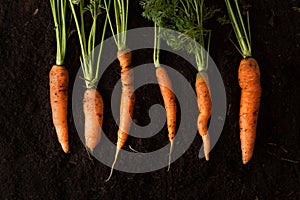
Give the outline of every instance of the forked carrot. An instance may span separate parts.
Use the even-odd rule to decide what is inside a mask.
[[[86,145],[93,153],[93,149],[96,147],[99,142],[101,138],[101,134],[103,118],[103,102],[102,97],[98,91],[99,90],[93,89],[88,89],[84,91],[83,106],[85,123],[84,125],[85,141]]]
[[[68,97],[68,86],[69,78],[67,69],[64,66],[64,62],[66,50],[66,29],[65,25],[66,7],[66,0],[57,1],[53,0],[50,0],[56,35],[56,42],[57,46],[56,53],[56,66],[54,64],[49,73],[50,97],[50,103],[52,111],[52,120],[57,134],[58,140],[62,147],[62,148],[65,153],[69,152],[68,133],[67,113]]]
[[[251,38],[249,18],[249,13],[247,10],[247,21],[248,29],[246,30],[241,13],[239,7],[238,1],[234,0],[235,12],[234,12],[229,0],[225,0],[228,11],[229,16],[240,48],[240,52],[244,58],[240,63],[238,71],[238,76],[239,84],[241,88],[240,111],[239,118],[240,132],[240,136],[242,155],[242,161],[244,165],[249,162],[253,155],[253,153],[256,135],[257,122],[260,104],[260,99],[262,91],[260,81],[260,71],[259,66],[256,60],[252,58],[251,45]]]
[[[207,73],[202,72],[198,72],[196,79],[195,90],[196,90],[197,98],[197,102],[199,111],[198,122],[197,120],[198,131],[202,138],[204,147],[204,152],[206,160],[209,160],[210,143],[210,139],[207,128],[208,122],[211,116],[212,105],[209,87],[208,82],[208,78]]]
[[[68,94],[68,80],[69,82],[68,72],[64,66],[62,66],[54,65],[51,69],[49,74],[50,88],[50,102],[52,110],[52,116],[53,124],[54,124],[58,139],[59,143],[61,144],[62,148],[65,153],[69,152],[68,131],[67,116]]]

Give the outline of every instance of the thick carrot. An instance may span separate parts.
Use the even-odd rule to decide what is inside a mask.
[[[256,132],[257,122],[260,104],[260,99],[262,91],[260,81],[260,73],[259,66],[256,60],[252,58],[244,58],[240,63],[238,72],[238,76],[239,84],[241,88],[240,113],[239,119],[240,129],[240,135],[242,154],[242,158],[244,165],[252,158],[255,140],[256,136]]]
[[[197,123],[198,127],[198,131],[199,133],[202,137],[204,148],[204,152],[206,160],[209,160],[210,143],[210,139],[207,127],[209,119],[210,119],[211,115],[212,106],[210,92],[208,82],[208,78],[207,74],[203,72],[199,72],[197,75],[195,87],[196,90],[198,107],[200,113],[199,114]]]
[[[173,147],[174,140],[176,129],[176,110],[177,112],[175,96],[172,90],[172,85],[169,77],[166,71],[163,67],[156,67],[156,76],[164,102],[166,113],[168,132],[168,137],[171,145],[170,148],[169,158],[168,169],[168,171],[170,167],[171,155]]]
[[[85,121],[84,130],[86,146],[92,151],[96,146],[99,142],[101,138],[101,134],[103,118],[103,102],[102,97],[99,92],[95,89],[87,89],[84,94],[83,103],[84,115]]]
[[[120,121],[118,133],[117,146],[115,155],[115,159],[112,165],[110,174],[106,181],[108,181],[112,175],[113,170],[118,157],[119,152],[124,145],[128,137],[128,134],[130,129],[133,112],[135,100],[135,97],[133,83],[134,79],[132,70],[130,70],[131,60],[131,58],[132,52],[128,49],[121,51],[118,52],[118,59],[120,63],[121,69],[121,74],[122,90],[120,106]]]
[[[61,145],[63,150],[65,153],[69,152],[68,133],[67,115],[68,93],[68,83],[69,79],[68,72],[64,66],[62,66],[54,65],[51,69],[49,74],[50,94],[50,101],[52,112],[52,117],[53,123],[55,127],[58,139]]]

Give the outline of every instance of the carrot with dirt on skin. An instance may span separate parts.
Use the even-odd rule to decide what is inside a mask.
[[[167,126],[168,134],[168,138],[170,142],[170,147],[168,159],[168,172],[170,167],[174,143],[174,140],[176,132],[176,114],[177,110],[176,103],[176,99],[172,89],[172,83],[167,72],[165,68],[161,66],[159,56],[160,58],[160,48],[161,38],[164,33],[164,26],[163,19],[171,9],[172,11],[173,5],[168,4],[166,1],[148,0],[141,0],[140,4],[144,10],[142,16],[154,22],[154,43],[153,60],[156,70],[156,76],[157,80],[161,93],[164,102],[164,106],[166,111]]]
[[[50,0],[50,3],[52,11],[54,22],[55,27],[57,48],[56,53],[56,65],[53,65],[49,73],[50,99],[50,103],[52,111],[52,120],[55,128],[59,143],[60,143],[62,148],[65,153],[69,153],[68,130],[67,117],[68,95],[68,86],[69,78],[67,69],[64,66],[64,62],[66,50],[66,27],[65,23],[66,11],[66,0],[57,1],[53,0]]]
[[[207,128],[208,126],[208,122],[211,116],[212,105],[208,81],[208,77],[206,72],[199,72],[197,75],[196,79],[195,88],[197,96],[197,100],[198,108],[200,112],[198,116],[197,124],[198,128],[198,131],[202,138],[204,147],[204,151],[206,160],[209,160],[210,143],[210,139]]]
[[[116,164],[119,153],[122,148],[127,140],[131,125],[134,106],[135,101],[135,97],[133,83],[134,80],[133,73],[130,66],[131,66],[132,52],[127,48],[126,41],[126,37],[127,25],[129,0],[114,0],[114,5],[116,28],[116,35],[109,14],[111,0],[109,0],[108,4],[104,1],[108,19],[113,36],[115,42],[118,48],[117,57],[119,61],[121,69],[121,75],[122,91],[120,105],[120,121],[119,126],[117,144],[115,156],[111,169],[109,176],[106,180],[106,182],[111,178],[115,164]]]
[[[208,20],[213,17],[215,13],[220,10],[205,6],[204,0],[195,1],[193,0],[182,1],[180,0],[174,9],[174,11],[167,12],[172,14],[164,18],[168,25],[170,21],[174,23],[168,26],[180,32],[179,36],[175,36],[166,34],[164,38],[171,47],[176,50],[184,50],[194,55],[195,57],[198,72],[196,76],[195,89],[197,97],[197,101],[199,112],[197,123],[198,131],[202,138],[203,142],[205,159],[209,161],[210,143],[210,138],[208,130],[208,123],[211,116],[212,109],[212,105],[209,84],[209,79],[207,72],[209,65],[208,60],[211,34],[211,30],[206,30],[203,24]],[[170,7],[168,3],[166,6]],[[189,40],[190,37],[193,40]],[[199,45],[196,45],[196,41]]]
[[[244,165],[249,162],[253,155],[253,153],[256,135],[257,122],[260,104],[260,99],[262,91],[260,81],[260,71],[259,66],[256,60],[252,58],[251,45],[251,39],[249,17],[249,13],[247,10],[247,15],[248,33],[247,33],[243,20],[239,7],[237,0],[234,0],[236,12],[233,11],[231,4],[229,0],[225,0],[231,22],[239,44],[240,48],[240,52],[244,58],[241,60],[238,71],[238,78],[239,84],[241,88],[240,111],[239,117],[240,133],[241,146],[242,154],[242,160]]]
[[[156,72],[157,82],[158,82],[163,99],[166,112],[168,135],[168,136],[170,143],[169,159],[168,164],[168,172],[170,168],[170,167],[172,151],[173,151],[174,140],[176,131],[176,110],[177,112],[176,101],[175,96],[172,90],[172,84],[167,72],[161,65],[159,60],[160,48],[160,28],[156,22],[154,22],[154,51],[153,56],[154,64],[156,68]]]
[[[172,48],[175,50],[184,50],[190,53],[194,54],[198,70],[197,78],[195,88],[196,88],[197,100],[199,110],[199,114],[197,124],[199,133],[202,137],[204,148],[205,159],[209,161],[210,141],[209,134],[207,128],[209,119],[210,119],[212,107],[207,74],[209,51],[211,30],[206,30],[203,26],[203,22],[211,18],[220,9],[216,9],[205,7],[204,0],[197,1],[191,0],[184,1],[180,0],[175,5],[172,1],[166,0],[141,0],[141,4],[144,9],[143,16],[153,21],[161,27],[165,28],[169,28],[179,32],[179,35],[171,34],[165,29],[161,35],[161,36],[167,43]],[[174,125],[173,129],[175,130],[176,121],[174,120]],[[202,47],[195,45],[197,41]],[[169,131],[169,136],[174,131]],[[188,38],[194,39],[192,41]],[[206,47],[207,53],[205,50]]]
[[[99,72],[101,56],[104,38],[106,30],[107,18],[105,20],[104,25],[102,31],[102,35],[100,47],[98,55],[95,55],[94,49],[95,47],[96,36],[97,20],[102,11],[101,0],[91,1],[90,4],[84,7],[84,0],[80,0],[76,1],[69,0],[76,27],[81,48],[81,65],[83,73],[86,86],[83,98],[83,109],[85,122],[84,123],[84,134],[86,147],[92,152],[99,142],[101,138],[102,125],[103,121],[103,114],[104,106],[101,94],[99,92],[96,88],[96,84],[99,79]],[[88,39],[86,41],[85,29],[85,25],[83,16],[87,9],[89,10],[92,16],[93,22],[90,30]],[[79,4],[80,20],[81,24],[79,26],[79,21],[76,14],[75,9],[73,4]],[[95,67],[92,65],[96,62]]]

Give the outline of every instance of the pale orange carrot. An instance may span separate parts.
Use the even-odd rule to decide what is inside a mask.
[[[127,139],[128,135],[131,125],[132,117],[134,108],[135,98],[133,83],[134,79],[132,70],[130,70],[131,60],[131,51],[128,49],[121,51],[118,52],[118,59],[120,63],[121,69],[121,74],[122,90],[120,106],[120,121],[118,133],[117,145],[114,162],[113,162],[110,175],[109,176],[106,181],[107,181],[111,178],[114,167],[118,157],[118,155],[121,149],[124,145]]]
[[[208,78],[207,73],[201,72],[200,71],[197,75],[195,87],[196,90],[198,107],[200,113],[199,114],[197,123],[198,127],[198,131],[199,133],[202,137],[204,148],[204,152],[206,160],[209,160],[210,143],[210,139],[207,126],[211,115],[212,106],[210,92],[208,82]]]
[[[55,127],[59,143],[61,144],[62,148],[65,153],[69,152],[68,131],[67,116],[68,94],[68,83],[69,79],[68,72],[64,66],[62,66],[54,65],[51,69],[49,74],[50,94],[50,101],[52,112],[52,117],[53,123]]]
[[[173,149],[173,145],[176,131],[176,112],[177,110],[176,105],[176,101],[175,96],[172,90],[172,84],[168,75],[164,67],[156,67],[156,76],[164,102],[164,105],[166,110],[166,114],[168,131],[168,136],[170,143],[170,150],[169,155],[168,170],[170,169],[171,155]]]
[[[99,92],[95,89],[87,89],[84,94],[83,103],[84,115],[85,121],[84,130],[86,146],[92,151],[96,147],[99,142],[101,138],[101,134],[103,118],[103,102],[102,97]]]
[[[256,60],[252,58],[244,58],[240,63],[238,73],[239,84],[241,88],[240,113],[239,117],[240,131],[240,135],[242,154],[242,160],[245,165],[252,157],[255,143],[257,122],[260,104],[260,99],[262,91],[260,81],[260,73],[259,66]]]

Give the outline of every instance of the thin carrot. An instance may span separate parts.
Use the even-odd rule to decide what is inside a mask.
[[[249,162],[253,155],[253,153],[256,135],[257,122],[260,104],[260,99],[262,91],[260,81],[260,73],[259,66],[256,60],[252,58],[251,43],[251,38],[249,18],[249,12],[247,11],[247,30],[244,24],[243,19],[239,7],[238,1],[234,0],[235,12],[234,12],[229,0],[224,0],[227,7],[229,16],[235,33],[239,44],[240,50],[238,49],[244,58],[240,63],[238,71],[238,76],[239,84],[241,88],[240,111],[239,118],[240,132],[240,136],[242,155],[242,161],[244,165]]]
[[[197,75],[195,87],[197,98],[198,108],[200,113],[199,114],[197,123],[198,127],[198,131],[199,133],[202,137],[204,148],[204,152],[206,160],[209,160],[210,143],[210,139],[207,128],[208,122],[210,118],[211,114],[212,106],[209,88],[208,82],[208,78],[207,73],[201,72],[200,71]]]
[[[66,9],[66,0],[57,1],[53,0],[50,0],[56,35],[56,42],[57,46],[56,53],[56,65],[53,65],[49,73],[50,97],[50,103],[52,111],[52,120],[57,134],[58,140],[61,145],[63,150],[65,153],[69,152],[68,133],[67,115],[68,95],[68,86],[69,78],[67,69],[64,66],[64,62],[66,50],[66,27],[65,23]]]
[[[257,61],[253,58],[244,58],[240,63],[238,72],[239,84],[241,88],[240,113],[239,123],[240,125],[240,135],[242,154],[242,158],[244,165],[252,158],[256,135],[257,122],[260,104],[260,99],[262,91],[260,83],[260,72],[259,67]]]
[[[118,59],[120,63],[121,69],[121,74],[122,90],[120,106],[120,121],[118,133],[117,145],[114,162],[113,163],[111,168],[111,172],[109,176],[106,181],[110,179],[120,151],[124,145],[127,139],[131,124],[131,120],[133,113],[134,108],[135,98],[133,83],[134,79],[132,70],[130,70],[131,60],[131,56],[132,54],[129,49],[121,51],[118,51]]]
[[[131,118],[133,113],[135,98],[133,83],[134,79],[132,70],[130,70],[131,60],[132,55],[131,51],[127,48],[126,44],[126,40],[127,24],[128,16],[129,0],[124,1],[122,0],[114,0],[114,5],[116,29],[116,35],[109,14],[111,0],[109,0],[108,4],[104,1],[106,11],[111,30],[113,34],[113,37],[118,49],[117,56],[120,64],[121,70],[121,74],[122,90],[120,106],[120,122],[119,126],[118,135],[117,146],[114,160],[112,165],[110,174],[106,181],[106,182],[111,178],[113,171],[115,165],[118,157],[119,152],[124,145],[127,139],[131,124]]]
[[[69,152],[68,133],[67,115],[68,93],[68,82],[69,78],[68,76],[68,72],[64,66],[60,66],[54,65],[51,69],[49,74],[50,88],[50,102],[52,110],[52,117],[53,123],[55,127],[58,139],[62,147],[62,148],[65,153]]]
[[[166,111],[167,124],[168,132],[168,136],[170,143],[169,161],[168,166],[168,170],[170,169],[171,155],[173,148],[174,141],[176,130],[176,110],[177,112],[175,96],[172,90],[172,85],[169,77],[166,71],[163,67],[156,67],[156,76],[164,102],[165,107]]]
[[[101,134],[103,118],[103,102],[102,97],[99,92],[95,89],[88,89],[84,91],[83,105],[85,122],[84,127],[85,139],[86,145],[93,153],[93,150],[99,142],[101,138]]]
[[[133,83],[134,79],[132,70],[131,72],[130,70],[131,60],[131,53],[128,49],[128,51],[119,51],[118,54],[118,59],[120,63],[121,69],[121,74],[122,90],[120,106],[120,121],[118,133],[117,148],[118,149],[120,150],[124,145],[128,136],[131,124],[131,120],[133,113],[135,98]]]

